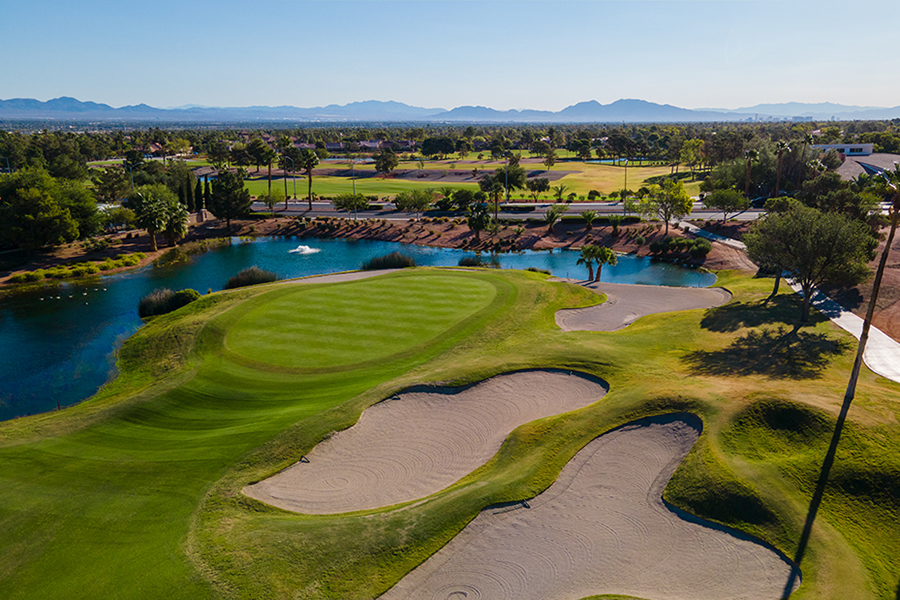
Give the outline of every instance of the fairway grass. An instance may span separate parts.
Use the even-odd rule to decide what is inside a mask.
[[[640,417],[686,410],[704,419],[704,431],[664,492],[667,502],[754,535],[793,557],[855,353],[852,339],[819,316],[794,332],[800,300],[787,292],[763,306],[771,281],[721,272],[719,283],[735,295],[731,302],[719,308],[650,315],[615,333],[563,332],[554,325],[555,311],[597,303],[591,292],[532,273],[488,270],[409,269],[358,282],[297,284],[291,281],[213,294],[146,325],[119,351],[120,376],[90,401],[65,410],[0,424],[0,591],[8,598],[374,598],[447,543],[488,505],[533,497],[548,487],[571,458],[597,435]],[[242,488],[286,468],[334,432],[351,426],[367,406],[422,383],[470,384],[497,374],[531,368],[575,370],[605,380],[611,389],[603,399],[577,411],[529,423],[514,430],[494,458],[453,485],[419,502],[340,516],[306,516],[275,509],[240,494]],[[803,583],[792,599],[895,599],[900,571],[900,449],[900,387],[864,369],[803,565]],[[340,340],[366,339],[367,353]],[[339,349],[328,353],[322,345],[332,338]],[[344,322],[328,313],[332,301]]]

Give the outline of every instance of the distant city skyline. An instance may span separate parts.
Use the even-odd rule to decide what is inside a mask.
[[[162,108],[195,105],[225,107],[260,105],[310,107],[374,100],[395,101],[431,109],[478,105],[500,110],[531,109],[557,111],[585,99],[607,104],[624,97],[693,109],[712,108],[735,109],[765,103],[799,102],[891,107],[900,105],[893,42],[900,20],[894,4],[883,0],[861,0],[851,3],[832,0],[667,0],[527,2],[452,1],[318,2],[287,0],[126,3],[101,0],[82,5],[56,0],[37,0],[5,7],[0,30],[0,99],[33,98],[44,101],[65,95],[118,107],[143,103]]]

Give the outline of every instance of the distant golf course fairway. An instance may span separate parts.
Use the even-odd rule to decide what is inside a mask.
[[[0,589],[4,598],[290,598],[376,598],[455,537],[486,506],[532,498],[549,487],[576,453],[600,434],[642,417],[686,411],[703,419],[703,432],[665,490],[665,499],[676,507],[750,533],[793,558],[856,351],[853,340],[816,314],[810,325],[791,333],[799,313],[799,298],[786,292],[764,306],[772,281],[720,272],[718,284],[733,292],[734,300],[719,308],[650,315],[615,333],[562,332],[553,321],[556,310],[592,305],[602,300],[591,291],[524,271],[410,269],[345,283],[313,278],[212,294],[144,326],[119,352],[120,376],[89,401],[59,412],[0,423]],[[491,460],[453,485],[421,501],[354,514],[311,516],[282,511],[246,497],[239,490],[289,467],[335,431],[351,427],[366,407],[423,383],[465,385],[524,369],[568,369],[604,380],[610,391],[593,405],[518,426]],[[864,370],[802,565],[804,581],[792,599],[896,598],[900,590],[900,387]]]

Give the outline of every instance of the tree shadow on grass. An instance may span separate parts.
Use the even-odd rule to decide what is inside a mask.
[[[801,332],[796,328],[792,330],[780,327],[751,331],[736,340],[729,346],[721,350],[710,351],[700,350],[689,353],[682,360],[696,375],[734,376],[763,375],[773,379],[817,379],[833,357],[843,354],[851,346],[847,341],[830,339],[825,334]]]
[[[796,294],[789,295],[782,294],[769,301],[763,301],[744,303],[730,303],[720,307],[709,309],[705,312],[700,324],[702,328],[716,332],[733,332],[743,328],[759,327],[766,324],[781,323],[792,326],[799,322],[802,305],[802,299]],[[812,310],[806,324],[814,325],[827,319],[827,316]]]

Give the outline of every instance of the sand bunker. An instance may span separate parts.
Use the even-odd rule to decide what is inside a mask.
[[[307,457],[309,462],[301,462],[266,480],[244,488],[245,495],[284,509],[310,514],[327,514],[372,509],[422,498],[446,488],[489,460],[498,450],[510,432],[524,423],[587,406],[606,394],[606,387],[593,378],[561,371],[526,371],[496,377],[463,389],[431,388],[410,391],[365,410],[358,423],[316,446]]]
[[[689,288],[596,282],[583,285],[590,289],[607,294],[607,301],[600,305],[586,308],[561,310],[556,313],[556,321],[558,326],[565,331],[613,331],[624,328],[643,316],[657,313],[695,309],[710,308],[722,305],[732,299],[732,294],[723,288]]]
[[[516,510],[503,509],[485,510],[453,540],[382,596],[381,600],[417,599],[574,600],[596,594],[620,594],[660,600],[780,599],[791,569],[789,563],[775,552],[745,536],[678,514],[663,504],[660,496],[675,469],[699,436],[699,420],[689,415],[671,415],[643,420],[601,436],[587,445],[563,470],[558,480],[545,492]]]

